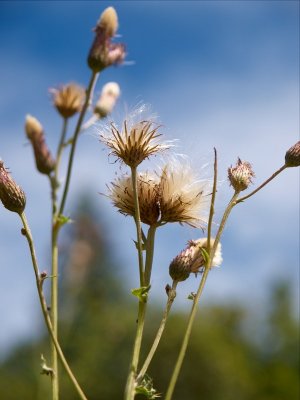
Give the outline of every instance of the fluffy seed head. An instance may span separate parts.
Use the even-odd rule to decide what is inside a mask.
[[[210,197],[209,190],[209,183],[206,181],[201,181],[197,179],[194,172],[188,164],[184,164],[177,162],[171,162],[162,169],[159,188],[160,192],[160,204],[161,220],[163,223],[172,222],[178,222],[182,224],[187,224],[193,227],[202,227],[206,220],[209,204]]]
[[[299,141],[294,145],[286,152],[285,159],[285,165],[288,167],[295,167],[300,166],[300,141]]]
[[[186,280],[189,276],[191,272],[196,274],[201,271],[201,268],[205,267],[206,262],[205,261],[204,251],[202,251],[207,249],[207,238],[201,238],[203,239],[193,240],[188,242],[188,246],[175,257],[171,263],[169,267],[169,273],[172,279],[177,282]],[[219,242],[213,259],[212,266],[219,266],[222,262],[221,245]],[[211,239],[211,246],[214,242],[214,239]]]
[[[138,195],[141,221],[146,224],[151,225],[156,225],[159,217],[158,190],[158,177],[147,172],[138,174]],[[113,182],[109,188],[109,196],[115,207],[117,207],[122,214],[126,215],[135,216],[135,209],[132,183],[132,179],[129,175],[124,177],[120,178]]]
[[[67,118],[71,117],[78,112],[80,112],[85,98],[85,93],[84,89],[80,86],[74,83],[70,83],[65,85],[58,89],[49,89],[53,96],[53,101],[54,105],[63,118]]]
[[[144,160],[150,156],[163,151],[170,147],[168,144],[160,143],[158,139],[161,135],[158,131],[160,127],[151,118],[147,120],[141,119],[136,121],[130,116],[122,124],[121,128],[118,128],[116,124],[112,122],[105,130],[104,133],[100,133],[100,140],[106,144],[111,150],[110,154],[114,155],[118,159],[122,161],[127,165],[131,167],[136,167]]]
[[[106,84],[105,84],[102,89],[101,95],[95,106],[94,111],[95,114],[98,114],[100,118],[104,118],[105,117],[112,112],[117,100],[120,95],[120,89],[119,85],[115,82],[110,82]]]
[[[114,36],[118,28],[118,17],[116,11],[113,7],[107,7],[102,13],[97,23],[96,31],[99,28],[104,30],[106,34],[110,37]]]
[[[233,187],[235,191],[239,192],[244,190],[248,188],[251,183],[252,185],[252,179],[255,175],[251,165],[249,162],[243,161],[239,158],[238,158],[236,166],[228,168],[228,178],[232,187]]]
[[[25,124],[25,131],[27,136],[31,143],[34,153],[36,165],[38,171],[44,174],[48,175],[54,170],[55,166],[55,160],[53,159],[49,149],[46,143],[44,135],[42,126],[39,121],[35,118],[27,114]]]
[[[3,162],[0,160],[0,199],[6,209],[13,212],[20,214],[24,211],[26,203],[26,197],[24,192],[15,182],[10,175],[8,171],[5,167]]]

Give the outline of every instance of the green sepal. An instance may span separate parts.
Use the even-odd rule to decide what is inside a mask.
[[[205,266],[208,266],[209,264],[210,257],[206,249],[202,247],[200,249],[202,257],[203,257],[205,264]]]
[[[68,217],[63,215],[59,215],[56,220],[58,226],[60,227],[68,223],[72,223],[73,221],[72,219]]]
[[[161,397],[161,395],[156,393],[156,391],[153,387],[153,382],[151,378],[147,375],[145,375],[140,385],[136,387],[135,392],[136,394],[140,394],[144,396],[148,399],[151,400]]]
[[[138,242],[133,240],[134,243],[137,250],[139,250],[139,247]],[[145,251],[146,249],[146,245],[143,241],[142,246],[142,251]]]
[[[148,293],[150,291],[151,285],[147,285],[149,286],[144,286],[139,288],[135,288],[131,290],[131,293],[139,299],[140,301],[145,302],[147,301]]]
[[[193,292],[192,292],[188,295],[187,299],[190,300],[194,301],[195,299],[196,294]]]

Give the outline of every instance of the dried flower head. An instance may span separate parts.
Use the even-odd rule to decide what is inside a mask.
[[[207,238],[201,238],[203,239],[193,240],[188,242],[188,246],[175,257],[172,261],[169,267],[169,273],[172,279],[177,282],[186,280],[189,277],[190,273],[198,273],[206,266],[205,252],[207,249]],[[222,244],[218,243],[214,257],[212,262],[212,266],[219,266],[222,262],[221,245]],[[211,246],[214,242],[214,239],[211,239]]]
[[[162,170],[159,189],[160,193],[160,203],[161,223],[174,222],[178,222],[182,224],[187,224],[193,227],[201,227],[205,223],[208,210],[210,197],[208,181],[201,181],[197,179],[194,172],[188,164],[183,164],[178,161],[174,161],[166,165]]]
[[[158,131],[160,127],[151,118],[147,120],[139,119],[137,122],[134,117],[140,112],[129,116],[123,123],[120,129],[112,122],[106,129],[106,132],[100,134],[100,140],[106,144],[111,150],[110,154],[115,156],[127,165],[131,167],[136,167],[144,160],[150,156],[167,149],[171,146],[170,145],[158,142],[158,138],[162,135]],[[140,109],[142,113],[144,109],[143,105]]]
[[[137,183],[138,189],[138,195],[141,221],[146,224],[151,225],[156,225],[160,214],[158,200],[158,177],[147,172],[146,172],[139,174]],[[132,179],[129,175],[124,177],[120,178],[113,182],[109,188],[109,196],[115,207],[117,207],[122,214],[126,215],[135,216],[135,209],[132,183]]]
[[[233,187],[235,191],[239,192],[244,190],[248,188],[251,183],[252,185],[252,179],[255,175],[251,165],[249,162],[243,161],[239,158],[238,158],[236,166],[228,168],[228,178],[232,187]]]
[[[15,182],[10,175],[8,171],[5,167],[3,162],[0,160],[0,199],[6,209],[13,212],[20,214],[24,211],[26,203],[26,197],[24,192]]]
[[[300,166],[300,141],[299,141],[294,145],[286,152],[285,159],[285,165],[288,167],[295,167]]]
[[[68,118],[81,111],[82,106],[85,99],[85,93],[84,89],[80,86],[74,83],[71,83],[64,85],[58,89],[49,89],[53,96],[53,101],[54,105],[63,118]]]
[[[120,95],[120,89],[119,85],[115,82],[110,82],[106,84],[105,84],[102,89],[101,95],[95,106],[94,111],[95,115],[97,113],[100,118],[104,118],[105,117],[111,113],[115,105],[117,100]]]
[[[111,65],[117,65],[123,63],[126,53],[124,44],[118,43],[112,43],[112,38],[115,34],[118,28],[118,19],[116,11],[113,7],[107,7],[101,15],[94,30],[96,35],[88,56],[88,65],[94,72],[98,72]]]
[[[26,134],[32,145],[35,157],[36,165],[38,171],[44,174],[48,175],[54,170],[55,166],[55,161],[52,156],[45,141],[44,133],[43,132],[43,128],[39,121],[35,118],[27,114],[25,124],[25,130]]]

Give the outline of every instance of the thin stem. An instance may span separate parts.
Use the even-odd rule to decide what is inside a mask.
[[[265,181],[257,188],[249,194],[243,197],[242,197],[236,201],[236,205],[237,204],[241,202],[242,202],[252,196],[260,190],[272,180],[280,173],[285,169],[288,167],[285,165],[284,165],[281,167],[274,173]]]
[[[191,333],[197,310],[197,306],[205,285],[207,277],[212,265],[213,259],[215,253],[222,233],[229,215],[232,209],[235,205],[239,192],[235,192],[225,210],[212,248],[209,255],[209,264],[205,267],[198,289],[193,301],[191,312],[189,316],[187,328],[184,337],[182,344],[170,382],[167,391],[166,395],[165,400],[171,400],[175,387],[182,365],[186,352]]]
[[[54,172],[54,176],[50,178],[52,190],[52,202],[51,245],[52,268],[51,273],[52,277],[51,282],[51,317],[53,332],[56,338],[58,337],[58,249],[57,242],[58,230],[56,226],[57,195],[59,167],[60,165],[67,129],[68,118],[63,118],[63,125],[59,144],[58,145],[56,156],[56,162]],[[52,383],[52,392],[53,400],[59,400],[59,380],[58,365],[57,352],[53,341],[51,341],[51,357],[53,374]]]
[[[207,250],[208,254],[210,253],[211,243],[210,244],[211,238],[211,234],[212,224],[214,212],[214,206],[217,188],[217,152],[215,147],[214,149],[214,177],[212,195],[210,207],[210,210],[208,224],[207,243]]]
[[[137,244],[138,256],[139,270],[140,282],[140,286],[143,287],[145,283],[144,278],[143,254],[143,252],[142,231],[141,227],[140,212],[138,196],[138,191],[137,172],[137,168],[135,167],[131,167],[132,182],[133,188],[134,201],[135,209],[135,220],[137,235]]]
[[[75,130],[73,138],[72,143],[69,159],[67,174],[62,198],[58,214],[62,216],[64,209],[66,200],[69,188],[72,169],[74,156],[76,147],[77,140],[80,132],[82,123],[86,112],[91,100],[98,75],[98,74],[93,71],[91,77],[88,87],[86,91],[86,98],[79,117]]]
[[[125,399],[130,400],[134,399],[135,393],[135,378],[137,370],[142,340],[143,335],[144,323],[146,311],[146,300],[139,299],[138,311],[137,328],[133,351],[132,359],[128,376],[125,391]],[[142,228],[141,227],[140,212],[138,194],[137,169],[136,167],[131,167],[132,182],[135,208],[135,220],[137,235],[137,241],[138,259],[139,267],[140,285],[142,288],[145,284],[143,257]]]
[[[47,307],[46,301],[43,292],[43,280],[40,275],[32,236],[26,217],[25,213],[19,214],[23,224],[25,234],[29,247],[34,271],[38,293],[43,315],[48,332],[51,337],[56,349],[58,355],[61,362],[73,384],[81,400],[87,400],[87,398],[83,392],[80,386],[72,372],[65,358],[62,350],[56,337],[54,333],[53,328],[50,317],[48,312]]]
[[[206,281],[210,268],[206,267],[203,274],[198,290],[194,298],[192,307],[189,318],[187,327],[182,344],[176,364],[166,393],[165,400],[171,400],[174,390],[180,371],[186,352],[192,329],[192,328],[196,314],[198,302],[204,288]]]
[[[81,133],[86,130],[98,121],[100,118],[98,114],[94,114],[82,125],[81,132]]]
[[[146,251],[145,272],[145,278],[144,276],[145,285],[147,286],[150,284],[152,268],[154,253],[155,234],[156,232],[157,227],[153,225],[149,228],[146,241]]]
[[[170,288],[168,295],[167,303],[164,311],[162,319],[154,340],[152,346],[142,367],[136,379],[137,382],[141,382],[145,374],[146,373],[155,353],[159,344],[166,325],[167,319],[173,303],[175,299],[176,295],[176,287],[178,282],[174,281],[173,280],[172,288]]]

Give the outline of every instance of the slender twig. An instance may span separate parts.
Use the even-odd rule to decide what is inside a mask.
[[[216,251],[220,238],[225,226],[228,217],[232,209],[235,205],[239,192],[235,192],[227,206],[225,210],[212,248],[210,252],[209,263],[205,268],[196,294],[194,298],[192,308],[189,317],[187,327],[181,347],[174,369],[171,378],[167,391],[166,395],[165,400],[171,400],[175,387],[182,365],[186,352],[191,333],[197,310],[197,306],[205,285],[207,277],[212,265],[214,255]]]
[[[236,205],[237,204],[241,202],[242,202],[252,196],[260,190],[272,180],[280,173],[285,169],[288,167],[285,165],[284,165],[281,167],[275,172],[265,181],[257,188],[253,191],[247,195],[243,197],[242,197],[236,201]]]
[[[92,98],[93,92],[98,76],[98,74],[93,71],[91,77],[88,87],[86,91],[86,97],[78,120],[72,140],[72,144],[69,159],[67,173],[66,180],[60,205],[58,215],[62,215],[64,210],[66,200],[69,188],[72,169],[74,156],[76,147],[77,140],[80,132],[84,117]]]
[[[173,393],[179,374],[185,355],[187,347],[191,333],[193,324],[196,314],[198,302],[203,290],[210,268],[206,267],[203,274],[198,290],[193,300],[193,303],[188,322],[187,328],[184,337],[176,364],[166,393],[165,400],[171,400]]]
[[[142,380],[145,374],[146,373],[155,353],[159,344],[166,325],[166,324],[171,308],[176,296],[176,287],[178,282],[177,281],[173,281],[172,288],[169,289],[168,297],[166,305],[160,325],[157,332],[151,348],[143,365],[136,379],[138,383]]]
[[[154,225],[149,228],[146,240],[146,251],[145,270],[145,274],[144,278],[145,286],[147,286],[150,284],[152,268],[154,253],[155,234],[156,232],[157,227]]]
[[[98,114],[93,114],[82,126],[80,132],[81,133],[89,128],[98,121],[99,121],[100,118]]]
[[[125,399],[130,400],[134,399],[135,391],[135,378],[137,370],[141,346],[143,333],[145,316],[146,312],[146,299],[139,298],[138,312],[137,327],[131,363],[126,385],[125,392]],[[143,259],[143,249],[142,234],[138,193],[137,171],[137,167],[131,167],[131,171],[133,191],[135,208],[135,216],[134,218],[136,226],[137,236],[137,241],[138,259],[139,267],[140,285],[142,288],[145,284],[145,281]]]
[[[59,358],[62,364],[73,384],[81,400],[88,400],[81,388],[75,377],[72,372],[65,358],[62,350],[56,337],[54,333],[53,328],[49,314],[47,308],[46,300],[45,299],[42,288],[43,282],[40,275],[38,264],[35,252],[34,244],[31,232],[24,212],[20,216],[23,223],[24,231],[29,247],[35,276],[37,289],[43,315],[48,332],[54,344]]]
[[[217,189],[217,171],[218,173],[217,166],[218,168],[217,161],[217,151],[215,147],[214,150],[214,176],[212,194],[209,217],[208,223],[207,238],[207,253],[210,254],[211,244],[211,236],[212,224],[214,212],[214,206]]]

